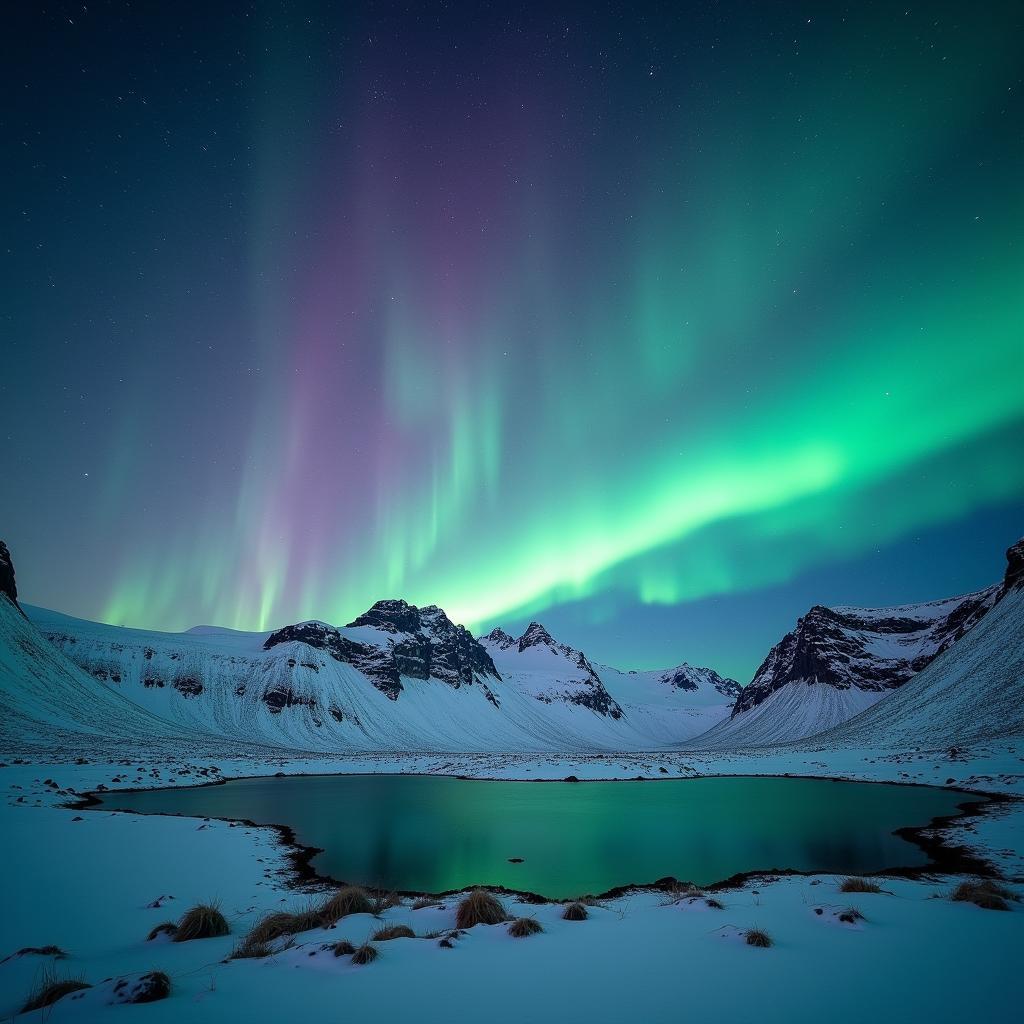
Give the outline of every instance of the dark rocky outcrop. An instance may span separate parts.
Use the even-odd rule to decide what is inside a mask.
[[[1011,590],[1024,587],[1024,537],[1009,548],[1006,553],[1007,566],[1001,591],[1000,598]]]
[[[402,689],[400,675],[395,661],[385,649],[373,645],[356,642],[341,634],[337,628],[321,622],[311,621],[285,627],[272,633],[262,645],[266,651],[282,643],[300,642],[326,653],[337,661],[351,665],[369,677],[374,686],[391,699],[396,701]]]
[[[0,541],[0,594],[5,594],[17,608],[21,610],[17,600],[17,590],[14,567],[9,550],[5,542]]]
[[[853,687],[869,691],[891,690],[904,684],[979,622],[999,598],[999,584],[959,599],[887,609],[832,608],[815,605],[769,653],[749,685],[743,689],[733,709],[734,716],[759,704],[774,692],[789,683],[823,683],[843,690]]]
[[[401,676],[418,679],[437,678],[456,688],[484,681],[487,677],[500,678],[490,656],[463,626],[454,624],[438,606],[419,608],[401,600],[379,601],[350,624],[348,628],[369,627],[385,635],[376,643],[348,638],[335,627],[319,622],[306,622],[286,627],[271,634],[263,645],[268,650],[284,642],[298,641],[324,651],[336,660],[349,664],[368,676],[376,687],[396,701],[403,688]],[[493,694],[485,687],[489,700],[496,704]]]
[[[506,650],[518,644],[517,640],[498,626],[483,638],[483,642],[493,645],[502,650]]]
[[[721,694],[729,698],[736,699],[742,691],[741,685],[735,680],[721,676],[711,668],[695,668],[687,664],[683,664],[665,673],[660,677],[661,681],[676,688],[689,692],[698,691],[702,682],[712,686]]]
[[[403,600],[392,599],[378,601],[372,607],[348,624],[349,627],[369,626],[393,633],[414,634],[421,630],[421,618],[419,609]]]

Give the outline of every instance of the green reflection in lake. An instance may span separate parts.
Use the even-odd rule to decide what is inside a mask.
[[[892,834],[897,827],[926,825],[935,817],[954,813],[962,795],[935,788],[779,778],[716,778],[638,782],[548,783],[476,781],[434,776],[361,775],[245,779],[209,787],[105,795],[104,807],[239,819],[288,825],[302,845],[323,848],[313,861],[315,870],[339,880],[404,890],[439,892],[475,884],[500,885],[556,898],[603,892],[624,884],[650,882],[668,876],[705,884],[751,870],[780,868],[841,873],[861,873],[928,862],[920,848]]]

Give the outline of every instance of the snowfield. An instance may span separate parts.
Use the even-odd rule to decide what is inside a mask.
[[[667,905],[665,894],[639,890],[591,909],[584,922],[562,921],[558,904],[520,905],[514,897],[502,898],[510,914],[537,917],[544,934],[513,940],[502,925],[477,925],[443,949],[434,936],[378,942],[379,959],[360,968],[322,948],[345,937],[357,945],[384,923],[407,923],[419,937],[453,929],[455,898],[445,898],[440,909],[413,910],[409,899],[375,919],[363,914],[343,919],[335,929],[299,934],[294,947],[268,959],[223,962],[248,927],[267,910],[302,908],[312,895],[292,888],[288,861],[274,831],[199,819],[65,810],[47,778],[66,790],[205,781],[211,765],[138,760],[125,764],[10,765],[2,770],[5,870],[0,887],[6,913],[0,917],[0,949],[56,945],[69,953],[56,969],[97,985],[79,998],[67,997],[46,1014],[46,1019],[179,1021],[332,1019],[340,1013],[355,1019],[454,1021],[490,1020],[678,1021],[682,1000],[688,1012],[706,1019],[790,1021],[904,1019],[999,1021],[1014,1019],[1017,992],[1010,981],[1024,937],[1024,909],[999,914],[946,899],[957,879],[882,880],[883,894],[841,894],[834,876],[763,877],[715,895],[725,909],[714,910],[695,899]],[[1024,761],[1015,748],[978,750],[972,759],[850,753],[831,762],[808,755],[697,760],[679,756],[588,758],[475,757],[218,763],[214,777],[288,771],[430,770],[509,778],[657,777],[660,766],[689,774],[810,774],[941,783],[950,777],[979,789],[1022,794]],[[993,860],[1009,878],[1024,882],[1022,805],[1012,803],[950,831]],[[216,898],[231,924],[231,936],[190,942],[144,941],[151,928],[197,902]],[[131,978],[157,968],[171,975],[173,994],[162,1002],[130,1007],[108,1006],[114,988],[103,979]],[[27,954],[0,963],[0,1013],[13,1013],[49,959]],[[765,929],[775,941],[770,950],[748,947],[741,933],[751,928]],[[836,915],[853,904],[867,920],[846,926]],[[870,978],[853,999],[850,977]]]

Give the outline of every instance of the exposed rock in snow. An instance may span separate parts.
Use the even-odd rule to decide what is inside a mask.
[[[401,678],[439,679],[456,688],[493,678],[497,673],[491,658],[464,627],[455,625],[439,607],[431,606],[420,609],[401,600],[388,600],[378,602],[346,627],[350,635],[343,634],[338,628],[316,621],[301,623],[275,631],[264,642],[264,649],[269,650],[280,644],[296,641],[327,652],[334,659],[354,666],[370,678],[376,686],[392,700],[397,700],[403,688]]]
[[[0,540],[0,594],[4,595],[20,610],[17,599],[17,591],[14,568],[10,553],[6,543]]]
[[[485,637],[481,638],[481,643],[493,648],[505,650],[519,643],[516,639],[499,627],[496,627],[489,633]]]
[[[658,675],[659,680],[668,686],[697,693],[702,687],[712,687],[723,696],[735,702],[742,691],[741,685],[735,680],[723,677],[710,668],[692,666],[685,663]]]

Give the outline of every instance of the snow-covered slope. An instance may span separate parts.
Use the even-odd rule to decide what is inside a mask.
[[[712,670],[683,664],[669,670],[626,671],[605,665],[594,666],[582,652],[554,640],[542,624],[533,622],[518,640],[499,628],[481,639],[503,679],[522,691],[550,704],[560,702],[590,707],[615,719],[625,719],[631,728],[661,743],[673,743],[698,735],[728,716],[741,687],[737,682],[720,676]]]
[[[834,727],[858,714],[901,686],[979,623],[994,605],[1000,587],[999,583],[973,594],[920,604],[876,609],[814,606],[772,650],[738,698],[730,718],[699,738],[696,744],[705,749],[758,746],[795,740]]]
[[[113,750],[119,742],[142,739],[174,745],[180,740],[181,730],[132,703],[77,667],[42,635],[34,624],[25,617],[6,591],[0,592],[0,748],[5,752],[48,752],[65,747]]]
[[[518,689],[545,703],[565,703],[589,708],[597,713],[616,719],[622,718],[622,709],[609,694],[594,668],[582,652],[555,641],[541,624],[534,621],[517,641],[498,628],[480,641],[505,679],[514,680]]]
[[[832,730],[875,706],[890,707],[895,695],[935,663],[952,664],[948,659],[985,623],[1022,574],[1018,562],[1024,562],[1024,540],[1007,551],[1009,566],[1005,580],[973,594],[928,603],[877,609],[815,607],[774,647],[737,702],[731,717],[692,742],[694,748],[716,750],[756,747],[790,742]],[[1005,688],[1004,678],[990,678],[981,686],[995,693]],[[1002,641],[1009,648],[1021,648],[1021,639],[1008,634]],[[939,703],[949,701],[952,691],[944,688]],[[909,736],[913,731],[900,730],[900,735]],[[948,711],[935,709],[941,717]]]
[[[1009,565],[1003,585],[997,591],[994,607],[968,634],[949,647],[904,686],[844,725],[807,740],[814,748],[856,746],[905,750],[911,747],[947,748],[1024,735],[1024,540],[1007,551]]]
[[[380,602],[345,628],[307,621],[270,633],[249,633],[205,627],[173,635],[86,622],[30,606],[26,611],[55,646],[96,681],[183,730],[303,751],[508,751],[643,750],[681,742],[728,713],[733,697],[727,682],[695,670],[696,688],[603,669],[617,691],[614,697],[582,653],[555,643],[542,628],[516,642],[515,669],[496,668],[491,656],[493,643],[480,644],[435,607],[417,608],[400,601]],[[503,666],[510,666],[506,651],[497,651]]]

